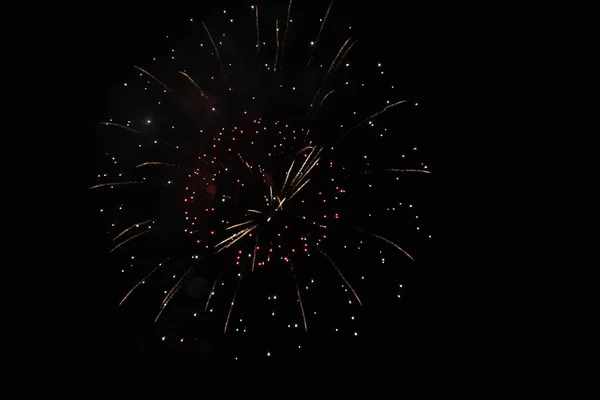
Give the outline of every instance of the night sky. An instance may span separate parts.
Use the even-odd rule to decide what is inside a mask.
[[[389,2],[373,1],[352,5],[334,2],[330,17],[341,25],[352,25],[352,36],[360,40],[347,59],[363,71],[380,61],[387,66],[386,73],[401,90],[401,96],[410,100],[413,108],[386,117],[390,127],[402,132],[394,140],[399,153],[410,153],[414,146],[432,174],[406,178],[407,186],[397,198],[419,210],[421,230],[394,236],[394,229],[383,227],[377,232],[388,233],[414,255],[416,262],[412,263],[381,242],[373,248],[385,248],[388,267],[397,262],[396,271],[387,277],[383,271],[369,286],[353,281],[364,303],[362,309],[353,311],[344,306],[348,298],[339,289],[339,279],[334,273],[327,276],[315,275],[319,295],[305,301],[305,306],[309,319],[309,333],[287,328],[288,323],[302,323],[294,306],[282,307],[280,313],[290,313],[280,324],[257,316],[248,327],[248,335],[234,334],[234,330],[244,324],[233,325],[226,336],[222,334],[223,324],[206,319],[207,328],[189,318],[187,306],[175,305],[171,315],[167,306],[163,323],[153,324],[159,303],[141,295],[119,309],[118,302],[132,285],[132,280],[122,280],[118,272],[128,256],[109,254],[115,231],[108,233],[104,216],[98,213],[107,197],[87,190],[107,168],[105,151],[117,141],[103,141],[97,122],[106,121],[112,110],[120,107],[125,115],[132,106],[114,97],[125,81],[134,76],[133,65],[147,65],[148,57],[166,55],[163,35],[181,30],[179,24],[190,19],[214,21],[222,10],[250,6],[245,1],[224,1],[191,7],[167,3],[155,6],[100,6],[82,11],[78,22],[67,18],[61,29],[64,34],[64,51],[77,66],[64,84],[75,117],[64,133],[68,201],[64,210],[64,237],[67,244],[61,257],[70,272],[68,302],[63,312],[72,325],[70,345],[77,349],[79,363],[89,371],[93,381],[107,388],[162,386],[199,379],[227,368],[235,371],[267,365],[289,367],[295,371],[327,366],[359,371],[368,376],[384,371],[386,376],[427,370],[441,340],[437,327],[438,307],[434,275],[439,268],[437,264],[434,207],[437,164],[435,143],[439,133],[435,128],[433,44],[430,17],[426,11]],[[260,294],[277,287],[293,296],[296,290],[291,285],[283,286],[285,272],[276,271],[255,285]],[[252,307],[269,313],[272,302],[249,295],[240,297],[233,319],[239,321],[237,313],[252,312]],[[296,7],[314,19],[321,19],[330,1],[316,4],[295,0],[292,7],[292,19]],[[406,223],[415,229],[410,210],[394,217],[397,224]],[[390,282],[394,279],[402,284],[402,300],[392,301],[396,294]],[[366,263],[367,276],[377,276],[368,266],[369,260],[350,256],[353,263]],[[359,192],[357,204],[367,204],[369,195]],[[135,198],[124,195],[117,203],[131,204]],[[305,30],[308,41],[316,35],[312,25]],[[118,148],[115,153],[126,160],[130,153]],[[282,17],[287,1],[277,6]],[[361,271],[347,276],[360,281]],[[371,148],[371,144],[358,144],[354,149]],[[290,60],[294,60],[293,47],[289,45]],[[382,158],[395,153],[388,148]],[[336,336],[334,326],[344,333]]]

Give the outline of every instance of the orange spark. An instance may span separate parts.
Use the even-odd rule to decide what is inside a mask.
[[[137,66],[134,66],[134,69],[135,68],[147,75],[153,79],[162,86],[163,86],[163,88],[169,92],[172,92],[170,88],[169,88],[163,83],[147,71]]]

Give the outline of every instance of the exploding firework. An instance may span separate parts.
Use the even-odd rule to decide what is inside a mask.
[[[118,205],[100,210],[103,214],[113,211],[111,256],[128,261],[120,272],[131,285],[120,301],[121,306],[137,298],[156,302],[154,321],[185,316],[212,315],[202,321],[217,321],[222,332],[247,330],[248,325],[236,313],[244,301],[253,297],[252,291],[264,292],[257,281],[269,273],[287,276],[279,283],[290,299],[288,326],[310,332],[315,275],[334,275],[337,287],[324,288],[320,298],[338,296],[355,308],[369,305],[360,295],[365,273],[361,269],[377,269],[382,276],[390,262],[400,268],[414,268],[415,258],[408,247],[397,239],[417,235],[430,239],[414,211],[412,202],[403,199],[413,179],[426,179],[430,171],[413,146],[408,151],[398,138],[398,121],[418,103],[401,95],[385,76],[381,61],[361,62],[353,72],[353,57],[360,47],[349,26],[335,20],[333,0],[323,11],[309,36],[307,22],[316,20],[312,14],[295,13],[296,2],[289,1],[283,10],[274,10],[255,5],[239,10],[224,10],[218,17],[205,21],[187,20],[177,34],[166,35],[158,53],[132,67],[132,74],[119,88],[126,103],[117,108],[123,113],[99,122],[99,135],[119,137],[119,149],[105,153],[113,172],[97,175],[102,180],[89,187],[119,201]],[[268,294],[268,301],[277,301],[277,295]],[[364,262],[372,256],[377,262]],[[395,282],[396,291],[404,285]]]

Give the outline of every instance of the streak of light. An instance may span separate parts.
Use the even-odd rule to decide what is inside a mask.
[[[217,284],[223,273],[222,271],[217,278],[215,280],[206,302],[204,311],[206,312],[209,302],[211,298],[214,294],[215,289]]]
[[[114,182],[99,184],[91,187],[87,189],[90,190],[102,187],[111,186],[127,185],[138,184],[142,184],[147,182],[141,181],[129,181],[125,182]]]
[[[170,163],[162,162],[144,162],[144,163],[137,165],[136,168],[139,168],[144,166],[153,165],[159,165],[166,166],[170,167],[181,168],[179,165]]]
[[[134,66],[134,68],[135,68],[147,75],[158,83],[166,90],[169,92],[172,92],[170,88],[166,86],[166,85],[151,74],[147,71],[137,66]]]
[[[313,148],[309,154],[306,158],[300,169],[299,169],[291,183],[291,186],[294,186],[294,184],[298,179],[299,176],[301,180],[301,172],[303,171],[304,167],[309,160],[310,158],[311,160],[312,155],[316,149],[317,148]],[[319,149],[319,153],[321,150],[322,149]]]
[[[274,69],[274,74],[276,73],[278,61],[279,49],[280,45],[279,40],[279,28],[278,19],[276,19],[276,46],[275,61],[273,71]]]
[[[360,231],[368,234],[385,242],[395,247],[401,251],[414,262],[414,258],[407,252],[398,245],[390,240],[383,237],[375,234],[371,232],[365,230],[359,227],[352,225],[350,225],[354,228]]]
[[[208,97],[207,96],[197,83],[186,73],[182,71],[177,71],[181,74],[187,78],[200,92],[202,97],[206,98],[208,101]]]
[[[150,229],[149,229],[145,231],[137,234],[131,237],[120,243],[111,249],[109,253],[111,253],[123,245],[134,239],[151,231]]]
[[[244,231],[248,229],[249,228],[246,228],[233,234],[227,238],[223,240],[214,246],[215,248],[226,242],[230,240],[232,240],[243,233]]]
[[[319,248],[319,252],[328,259],[328,260],[334,267],[342,279],[350,289],[354,295],[354,296],[362,307],[362,303],[360,299],[351,285],[346,279],[339,268],[336,265],[330,257],[320,249]]]
[[[206,25],[203,21],[202,24],[204,28],[207,33],[215,51],[216,56],[219,62],[220,68],[224,78],[229,88],[231,88],[231,86],[227,77],[225,73],[220,55],[219,51],[213,39],[211,34]]]
[[[136,133],[140,133],[140,131],[134,129],[127,126],[111,122],[99,122],[100,125],[112,126],[122,128],[130,131]]]
[[[303,183],[305,184],[303,184],[297,189],[296,190],[290,197],[290,199],[294,197],[310,180],[310,178]]]
[[[258,232],[256,237],[254,249],[253,253],[252,266],[252,272],[254,272],[254,269],[256,257],[256,251],[257,249],[260,232]]]
[[[286,25],[281,46],[281,63],[283,63],[284,55],[284,48],[287,35],[290,23],[291,8],[292,4],[292,0],[290,0],[288,5],[287,14]]]
[[[375,118],[389,109],[396,106],[407,102],[409,100],[403,100],[390,104],[385,107],[381,110],[370,116],[366,118],[346,132],[343,136],[344,137],[357,128],[369,120]]]
[[[335,92],[334,88],[333,90],[329,91],[322,99],[319,105],[319,108],[327,98],[328,96],[334,92]]]
[[[236,227],[244,225],[255,221],[253,220],[249,220],[247,221],[230,226],[224,229],[227,230],[232,229]]]
[[[224,333],[226,333],[228,325],[229,320],[234,306],[236,297],[238,293],[243,276],[243,272],[238,280],[238,283],[232,300],[227,317],[224,328]]]
[[[255,10],[256,30],[256,35],[257,39],[256,48],[256,53],[258,56],[260,48],[260,43],[259,24],[259,16],[258,5],[255,6]]]
[[[160,268],[170,260],[170,257],[164,260],[160,263],[148,274],[143,278],[135,285],[130,289],[128,293],[124,296],[122,300],[120,301],[119,306],[121,306],[126,299],[131,295],[134,290],[142,284],[148,279]]]
[[[395,172],[414,172],[431,174],[431,172],[427,170],[413,169],[385,169],[382,171]]]
[[[279,203],[277,208],[276,211],[280,209],[282,209],[283,205],[283,204],[287,198],[283,198],[283,200],[282,200],[277,196],[278,203]]]
[[[193,267],[190,267],[183,275],[178,281],[177,283],[173,285],[173,286],[162,302],[160,310],[154,321],[156,323],[162,314],[164,310],[172,298],[178,291],[181,287],[183,281],[187,276],[193,269]]]
[[[309,66],[313,58],[315,48],[319,42],[320,37],[324,26],[328,16],[331,8],[333,4],[334,0],[332,0],[327,10],[320,26],[319,32],[315,41],[314,45],[312,46],[311,55],[305,67],[305,71]]]
[[[234,240],[228,244],[222,247],[215,253],[218,253],[223,250],[229,247],[242,238],[246,235],[254,230],[259,225],[257,224],[243,231],[243,233]]]
[[[323,87],[333,68],[337,63],[337,61],[340,56],[340,55],[348,43],[351,39],[352,38],[348,38],[339,50],[336,56],[330,65],[330,66],[325,76],[322,81],[320,86],[315,94],[315,95],[311,103],[311,107],[313,105],[316,99],[319,95],[321,92]]]
[[[283,192],[284,190],[289,177],[289,174],[293,167],[295,160],[292,160],[292,162],[289,169],[287,170],[286,175],[283,186],[282,185],[281,191]],[[298,152],[299,154],[302,150],[299,152]],[[306,146],[305,149],[307,148]]]
[[[307,331],[307,322],[304,310],[301,296],[295,272],[292,264],[290,260],[290,268],[292,272],[294,279],[294,283],[296,287],[296,291],[299,302],[300,307],[303,319],[305,330],[306,333]]]
[[[347,48],[339,59],[337,63],[333,69],[332,72],[335,73],[335,72],[339,67],[342,63],[347,55],[354,45],[359,40],[355,40],[355,41],[351,43],[349,47]]]
[[[155,221],[155,219],[153,218],[140,222],[135,223],[129,227],[124,230],[116,236],[113,240],[114,241],[130,230],[141,225],[147,224],[149,222]]]

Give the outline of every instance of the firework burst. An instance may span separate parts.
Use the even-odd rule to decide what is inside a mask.
[[[113,256],[133,260],[122,271],[133,283],[120,301],[121,306],[137,296],[149,296],[150,288],[162,296],[156,303],[155,322],[168,316],[170,305],[178,298],[188,300],[194,315],[214,313],[224,333],[232,328],[232,317],[254,278],[263,271],[284,270],[290,278],[284,289],[294,294],[299,325],[305,331],[311,331],[311,311],[307,302],[308,280],[316,270],[335,275],[348,303],[359,307],[368,306],[353,279],[359,278],[358,267],[338,250],[352,247],[372,253],[382,259],[383,248],[400,256],[389,256],[399,264],[415,262],[409,248],[392,237],[399,222],[385,212],[413,206],[399,200],[400,185],[408,179],[427,179],[430,170],[412,154],[381,141],[388,129],[379,126],[380,118],[389,123],[417,104],[410,99],[394,97],[394,86],[383,80],[372,79],[367,86],[378,86],[370,92],[351,69],[351,57],[360,46],[347,26],[341,38],[335,22],[333,1],[322,11],[311,37],[295,16],[296,2],[289,1],[280,15],[257,5],[241,10],[225,11],[217,18],[206,21],[189,20],[176,39],[165,34],[165,42],[172,48],[132,68],[134,73],[119,89],[131,94],[131,103],[124,107],[132,116],[108,119],[99,123],[100,135],[118,135],[125,144],[121,159],[106,153],[115,168],[129,164],[132,168],[104,175],[90,189],[135,203],[111,225]],[[384,69],[378,61],[369,68],[381,78]],[[153,286],[140,294],[143,286]],[[382,189],[368,192],[375,185]]]

